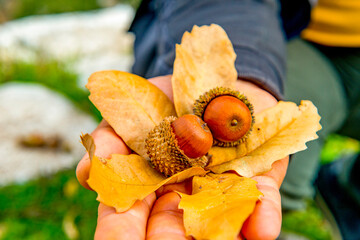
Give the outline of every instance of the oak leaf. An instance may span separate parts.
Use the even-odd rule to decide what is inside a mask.
[[[115,208],[117,212],[123,212],[129,209],[137,200],[141,200],[162,186],[168,184],[181,182],[195,175],[205,175],[206,171],[202,168],[198,167],[190,168],[186,170],[167,178],[151,167],[151,166],[147,160],[136,154],[127,155],[113,154],[110,159],[101,158],[93,154],[95,150],[95,145],[91,136],[87,134],[81,137],[81,139],[89,154],[91,162],[88,183],[91,188],[98,193],[97,200],[107,205]]]
[[[241,177],[235,174],[208,174],[204,177],[193,177],[193,191],[191,196],[180,192],[181,198],[179,208],[184,210],[184,223],[187,235],[191,235],[197,239],[205,239],[220,240],[235,239],[241,230],[243,223],[253,211],[256,203],[263,194],[256,187],[257,182],[249,178]]]
[[[86,86],[91,93],[89,97],[92,102],[101,113],[103,117],[132,150],[146,158],[145,139],[149,131],[152,129],[167,116],[176,115],[173,104],[170,100],[162,91],[145,79],[133,74],[119,71],[101,71],[92,74]]]
[[[234,65],[236,57],[233,47],[225,31],[219,25],[214,24],[200,27],[194,26],[191,33],[185,31],[180,45],[176,45],[176,57],[174,63],[174,69],[172,77],[172,82],[175,108],[178,116],[193,113],[192,109],[195,101],[200,95],[213,88],[222,86],[233,88],[237,79],[237,73]]]

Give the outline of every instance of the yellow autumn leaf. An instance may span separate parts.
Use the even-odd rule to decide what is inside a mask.
[[[233,88],[237,78],[237,73],[234,65],[236,57],[233,47],[225,31],[219,25],[211,24],[213,25],[200,27],[194,26],[191,33],[185,32],[182,38],[181,44],[176,46],[176,57],[174,63],[174,67],[172,81],[174,100],[176,110],[178,116],[192,113],[193,104],[198,97],[210,89],[223,86]]]
[[[235,174],[209,174],[204,177],[193,177],[193,191],[192,195],[180,193],[181,197],[179,208],[184,210],[184,223],[187,235],[191,235],[197,239],[222,240],[232,240],[236,238],[240,231],[244,222],[253,211],[257,202],[262,194],[256,187],[256,181],[249,178],[240,177]]]
[[[307,148],[305,143],[318,138],[316,132],[321,129],[320,120],[316,107],[309,101],[302,101],[299,107],[294,108],[295,104],[281,102],[276,106],[263,112],[256,117],[258,123],[254,125],[253,132],[247,141],[236,148],[235,152],[236,156],[234,158],[234,149],[231,149],[229,154],[233,159],[217,165],[212,164],[209,169],[216,173],[222,173],[230,170],[234,170],[242,176],[250,177],[264,173],[270,170],[272,164],[276,161],[296,152],[304,150]],[[227,151],[226,149],[214,149],[212,158],[220,163],[217,157],[221,158],[221,153]]]
[[[168,97],[159,89],[145,79],[133,74],[119,71],[100,71],[92,74],[86,86],[90,92],[90,99],[101,113],[103,117],[132,150],[144,157],[146,157],[145,140],[149,131],[166,117],[176,114],[172,103]]]
[[[90,135],[87,134],[81,137],[82,142],[91,157],[91,165],[89,175],[88,183],[91,188],[98,193],[97,200],[107,205],[115,208],[117,212],[123,212],[129,209],[137,200],[141,200],[162,186],[168,184],[181,182],[195,175],[205,175],[206,171],[202,168],[198,167],[191,168],[167,178],[151,167],[148,161],[140,156],[135,154],[127,155],[113,154],[110,159],[105,159],[89,153],[96,150],[93,140]]]

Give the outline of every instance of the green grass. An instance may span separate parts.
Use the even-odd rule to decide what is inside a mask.
[[[78,183],[75,177],[75,171],[73,169],[60,172],[52,176],[42,178],[19,185],[12,185],[0,188],[0,239],[5,240],[11,240],[22,239],[26,240],[57,239],[92,239],[96,224],[97,210],[96,194],[81,187]]]

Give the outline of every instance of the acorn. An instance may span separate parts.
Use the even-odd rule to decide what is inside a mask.
[[[213,137],[209,128],[205,122],[200,118],[195,115],[188,114],[178,118],[171,124],[172,129],[174,133],[179,147],[184,153],[187,157],[192,158],[198,158],[205,155],[210,149],[213,143]]]
[[[206,123],[200,118],[194,115],[185,115],[178,118],[172,116],[166,118],[149,133],[146,142],[147,153],[148,153],[150,160],[155,169],[167,176],[170,176],[191,167],[205,167],[208,162],[208,159],[205,155],[210,149],[213,144],[213,137]]]
[[[212,89],[199,97],[194,104],[194,114],[202,118],[206,122],[212,133],[214,138],[214,145],[224,147],[228,147],[237,146],[247,138],[252,129],[255,120],[253,114],[253,107],[246,97],[237,91],[228,88],[220,87]]]

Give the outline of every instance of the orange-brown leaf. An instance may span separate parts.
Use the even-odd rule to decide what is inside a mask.
[[[91,74],[87,86],[91,94],[89,98],[101,113],[105,120],[112,126],[115,131],[125,142],[132,150],[144,157],[146,157],[145,140],[149,131],[157,124],[162,121],[165,117],[176,114],[172,103],[166,95],[159,89],[145,79],[133,74],[119,71],[102,71]]]
[[[178,207],[184,210],[184,223],[187,235],[191,235],[197,239],[232,240],[236,238],[240,231],[244,222],[253,211],[256,203],[262,194],[256,187],[256,181],[249,178],[240,177],[235,174],[209,174],[204,177],[194,177],[193,182],[193,195],[188,195],[181,193],[181,201]]]

